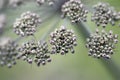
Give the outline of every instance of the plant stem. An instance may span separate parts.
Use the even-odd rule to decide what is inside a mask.
[[[112,59],[107,60],[109,59],[100,59],[100,61],[111,75],[112,76],[113,76],[115,80],[120,80],[120,74],[119,76],[120,72],[120,69],[119,68]],[[77,30],[81,30],[84,36],[84,40],[85,39],[90,36],[91,32],[92,33],[90,29],[89,30],[89,26],[88,26],[82,22],[81,22],[77,24],[78,27],[76,28],[80,28]]]

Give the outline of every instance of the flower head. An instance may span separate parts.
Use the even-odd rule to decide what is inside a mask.
[[[81,2],[80,0],[70,0],[64,4],[63,5],[61,10],[63,14],[62,16],[68,16],[66,17],[70,18],[71,22],[75,22],[86,21],[88,11],[86,10],[85,10],[84,6]]]
[[[107,59],[111,58],[110,55],[112,55],[114,53],[115,45],[118,41],[118,35],[115,34],[115,36],[112,31],[108,31],[110,32],[108,33],[103,30],[101,32],[97,29],[95,33],[93,34],[91,34],[90,38],[87,39],[86,47],[89,49],[89,53],[87,53],[91,56],[93,56],[97,58],[104,57],[102,58],[107,58]]]
[[[19,19],[16,19],[16,21],[13,26],[14,27],[14,31],[17,35],[24,36],[28,36],[32,35],[36,32],[36,28],[41,21],[39,16],[35,13],[33,13],[29,11],[28,11],[24,13],[23,13]]]
[[[92,19],[91,20],[95,22],[97,26],[99,26],[106,27],[108,23],[113,24],[111,25],[115,25],[115,21],[116,21],[118,17],[117,13],[113,8],[108,5],[110,4],[102,3],[98,3],[98,4],[94,6],[94,10],[95,10],[92,16]]]
[[[19,48],[19,52],[20,52],[18,56],[18,60],[19,58],[23,58],[23,60],[24,60],[31,64],[33,63],[33,60],[39,67],[41,64],[44,65],[48,62],[51,62],[50,56],[49,53],[50,53],[48,49],[48,46],[46,42],[36,42],[33,40],[34,41],[30,41],[28,42],[23,44],[22,47]]]
[[[52,53],[61,53],[63,55],[69,52],[69,49],[73,54],[74,52],[74,46],[78,45],[77,44],[76,40],[76,36],[75,36],[73,31],[72,30],[68,30],[63,26],[62,25],[60,29],[56,29],[55,31],[50,34],[50,43],[52,46]]]

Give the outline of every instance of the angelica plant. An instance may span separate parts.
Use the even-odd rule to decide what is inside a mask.
[[[88,17],[87,16],[89,13],[89,8],[88,8],[83,4],[81,0],[62,0],[57,2],[56,0],[37,0],[33,2],[37,9],[33,10],[29,9],[25,9],[22,13],[19,18],[16,18],[15,23],[14,21],[12,28],[13,26],[14,33],[21,37],[19,38],[18,36],[17,43],[21,45],[16,45],[16,42],[8,41],[4,45],[0,45],[0,62],[1,66],[8,65],[8,67],[12,67],[12,65],[16,63],[16,57],[18,60],[22,59],[30,64],[34,63],[38,66],[47,64],[47,63],[52,61],[51,56],[53,54],[58,54],[65,55],[69,53],[75,53],[76,51],[75,47],[80,44],[77,43],[78,38],[72,28],[70,29],[67,28],[67,22],[64,22],[63,26],[60,26],[60,28],[57,28],[58,24],[53,26],[54,27],[49,30],[48,28],[45,29],[48,29],[48,33],[47,31],[41,32],[42,27],[43,28],[48,26],[40,27],[42,26],[38,24],[42,24],[41,21],[44,24],[48,23],[46,22],[51,20],[54,15],[54,14],[61,19],[61,21],[65,19],[69,21],[70,19],[71,23],[73,23],[77,24],[86,22]],[[118,42],[118,35],[113,33],[111,29],[108,33],[104,30],[100,31],[98,30],[97,29],[95,33],[90,33],[87,35],[91,34],[89,38],[87,39],[86,48],[88,48],[88,54],[89,56],[93,56],[96,58],[105,58],[110,59],[112,54],[114,54],[115,48],[115,46]],[[101,26],[105,28],[109,23],[113,25],[114,26],[116,21],[120,21],[120,13],[111,8],[108,4],[104,3],[98,3],[98,4],[94,6],[94,11],[92,14],[91,20],[98,26]],[[22,2],[22,0],[13,0],[10,4],[17,8]],[[53,16],[48,18],[43,18],[47,16],[45,13],[41,14],[39,13],[43,11],[48,14],[52,12],[53,14],[52,13]],[[40,31],[42,35],[46,35],[42,36],[39,41],[36,37],[36,35],[39,36],[39,34],[34,34]],[[47,3],[50,5],[55,5],[46,9],[49,11],[46,11],[44,7],[49,7],[44,5],[42,8],[42,5]],[[88,33],[87,29],[89,30],[90,25],[88,26],[79,26],[86,29],[86,33]],[[19,43],[19,40],[25,38],[24,39],[28,38],[29,40]],[[44,37],[48,37],[48,40],[42,39],[41,38]],[[60,17],[59,12],[62,13],[62,18]],[[54,28],[56,28],[55,31],[49,31]],[[36,4],[37,1],[37,3],[41,6],[39,8]],[[5,22],[0,22],[1,23],[3,24]],[[1,29],[1,25],[0,23],[0,27]],[[73,26],[75,25],[70,24]],[[47,34],[51,33],[50,34],[50,35]]]

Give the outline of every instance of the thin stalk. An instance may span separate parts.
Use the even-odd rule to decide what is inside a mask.
[[[114,77],[115,80],[120,80],[120,74],[119,76],[120,72],[120,69],[119,68],[112,59],[107,60],[109,59],[100,59],[100,61],[111,75],[113,77]],[[84,36],[84,40],[85,39],[90,36],[91,32],[92,33],[90,29],[89,30],[89,26],[88,26],[82,22],[81,22],[76,25],[79,26],[75,28],[80,28],[77,30],[81,30]]]
[[[54,30],[58,24],[60,20],[60,18],[56,19],[56,20],[53,24],[53,26],[52,24],[50,28],[41,38],[41,40],[45,40],[52,30]],[[56,16],[57,18],[57,15]]]

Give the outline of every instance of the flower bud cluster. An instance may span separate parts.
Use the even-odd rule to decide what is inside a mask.
[[[52,46],[52,52],[53,54],[57,53],[61,53],[59,54],[63,55],[69,52],[69,49],[71,53],[72,53],[76,52],[74,50],[74,46],[77,46],[76,36],[75,36],[73,31],[72,30],[68,30],[63,26],[62,25],[60,29],[56,29],[55,31],[50,34],[50,43]]]
[[[16,59],[17,54],[17,50],[18,44],[15,43],[15,41],[13,41],[10,39],[6,38],[2,38],[0,41],[1,42],[0,45],[0,65],[3,66],[7,65],[9,69],[10,67],[11,69],[12,65],[15,65],[16,63],[15,59]]]
[[[55,2],[55,0],[36,0],[37,4],[40,6],[46,3],[48,3],[48,5],[52,6]]]
[[[35,13],[33,13],[29,11],[28,11],[24,13],[23,12],[20,18],[18,19],[16,19],[16,21],[13,26],[14,27],[14,31],[17,35],[24,36],[28,36],[32,35],[36,32],[36,28],[41,21],[40,17],[38,17],[40,16]]]
[[[23,44],[22,47],[19,48],[19,52],[20,52],[17,58],[20,59],[21,58],[26,61],[30,64],[32,64],[34,60],[34,62],[38,65],[36,66],[44,65],[48,62],[51,62],[50,56],[49,53],[50,53],[48,49],[48,46],[46,42],[36,42],[33,40],[34,41],[30,41],[28,42]]]
[[[99,3],[94,6],[94,10],[95,10],[92,16],[91,20],[94,21],[97,26],[102,26],[103,28],[107,26],[108,23],[110,23],[113,27],[115,24],[116,19],[117,20],[119,16],[118,16],[116,11],[111,7],[110,8],[109,4],[103,3]]]
[[[63,5],[61,10],[63,14],[62,16],[64,17],[68,16],[66,17],[70,18],[71,22],[72,22],[75,23],[73,22],[87,21],[86,17],[87,19],[87,15],[88,11],[86,10],[85,10],[84,6],[81,2],[80,0],[70,0],[64,4]]]
[[[111,56],[114,52],[115,46],[116,43],[117,45],[118,39],[118,35],[115,34],[115,36],[112,31],[108,31],[110,32],[108,33],[103,30],[100,32],[97,28],[96,31],[94,34],[91,34],[90,38],[87,39],[86,47],[89,49],[89,54],[88,52],[89,56],[92,56],[96,58],[101,58],[99,57],[107,58],[107,59],[111,58],[110,54]]]

